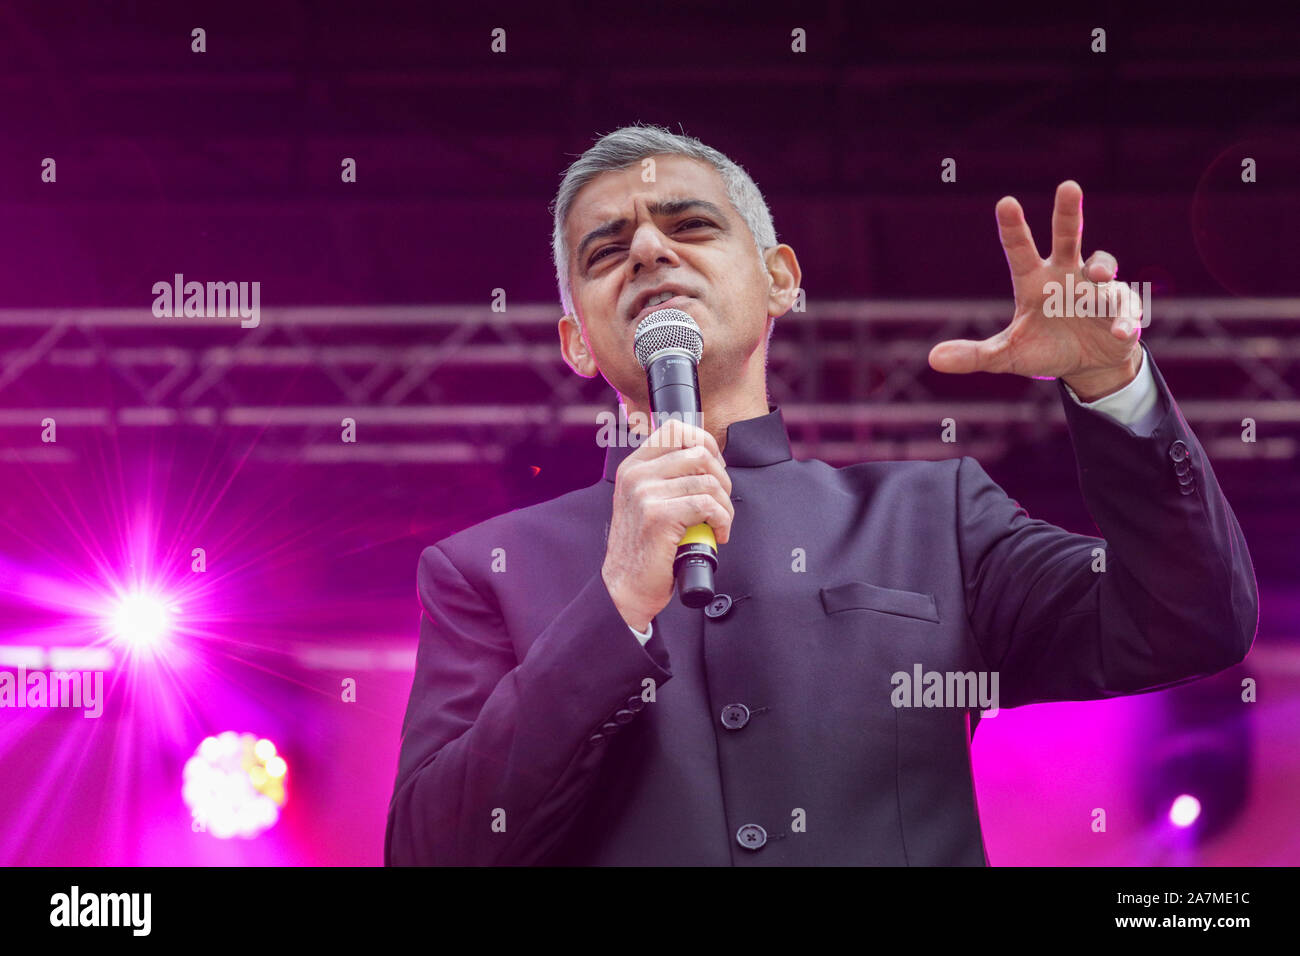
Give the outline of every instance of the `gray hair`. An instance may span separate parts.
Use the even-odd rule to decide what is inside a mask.
[[[759,189],[746,171],[722,153],[697,139],[655,126],[635,125],[620,128],[601,137],[568,167],[551,207],[554,217],[552,248],[560,299],[566,315],[574,312],[568,273],[569,252],[564,233],[564,224],[575,197],[582,188],[602,173],[624,169],[654,155],[680,155],[707,163],[715,168],[723,180],[729,200],[752,234],[760,257],[769,249],[778,244],[771,214]]]

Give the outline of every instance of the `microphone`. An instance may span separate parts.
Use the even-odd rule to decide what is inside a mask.
[[[703,427],[696,365],[702,357],[702,334],[694,318],[681,310],[668,308],[653,311],[639,323],[634,334],[634,348],[639,363],[646,372],[650,405],[655,428],[674,417],[697,427]],[[679,543],[674,561],[674,572],[679,598],[686,607],[702,608],[714,598],[714,575],[717,565],[717,541],[711,525],[701,523],[688,528]]]

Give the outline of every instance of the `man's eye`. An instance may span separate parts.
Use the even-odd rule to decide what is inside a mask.
[[[679,223],[675,231],[679,231],[703,228],[713,228],[713,222],[699,218],[692,218]],[[619,251],[619,247],[615,245],[601,248],[589,258],[588,265],[593,266],[608,253]]]

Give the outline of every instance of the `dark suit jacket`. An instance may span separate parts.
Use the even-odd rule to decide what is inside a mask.
[[[427,547],[420,560],[421,635],[386,834],[386,864],[986,865],[971,775],[969,747],[979,708],[893,706],[891,674],[915,671],[999,673],[999,706],[1104,698],[1171,686],[1227,668],[1246,657],[1257,627],[1257,593],[1246,542],[1200,446],[1152,362],[1159,394],[1154,431],[1146,437],[1061,393],[1086,503],[1104,539],[1070,533],[1029,516],[971,459],[868,463],[837,469],[819,461],[793,461],[780,410],[729,426],[724,454],[733,483],[734,524],[715,579],[720,597],[706,609],[687,609],[675,598],[654,620],[653,636],[643,648],[618,613],[601,578],[616,467],[632,449],[608,449],[603,481],[545,503],[498,516]],[[1097,547],[1105,548],[1105,571],[1093,570]],[[493,570],[494,549],[504,549],[505,570]]]

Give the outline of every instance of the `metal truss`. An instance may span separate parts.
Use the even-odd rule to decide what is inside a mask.
[[[602,380],[575,376],[560,359],[552,305],[522,305],[498,313],[485,306],[409,306],[265,308],[257,328],[242,329],[237,319],[157,318],[144,309],[0,310],[0,431],[7,458],[75,462],[75,455],[52,458],[33,439],[48,416],[64,428],[129,429],[188,427],[248,435],[255,456],[268,460],[322,463],[388,462],[489,463],[503,461],[520,442],[559,448],[593,440],[601,414],[614,410],[612,391]],[[943,376],[928,369],[927,352],[944,338],[987,338],[1009,321],[1005,300],[811,301],[808,310],[780,318],[769,352],[769,397],[782,407],[798,457],[838,463],[891,458],[945,458],[964,453],[993,460],[1065,429],[1057,390],[1047,383],[1006,376]],[[1215,457],[1292,458],[1300,438],[1300,299],[1173,299],[1159,301],[1144,335],[1187,418]],[[356,422],[357,442],[340,441],[344,418]],[[945,418],[956,424],[957,443],[940,440]],[[1257,441],[1242,442],[1243,419],[1254,419]]]

